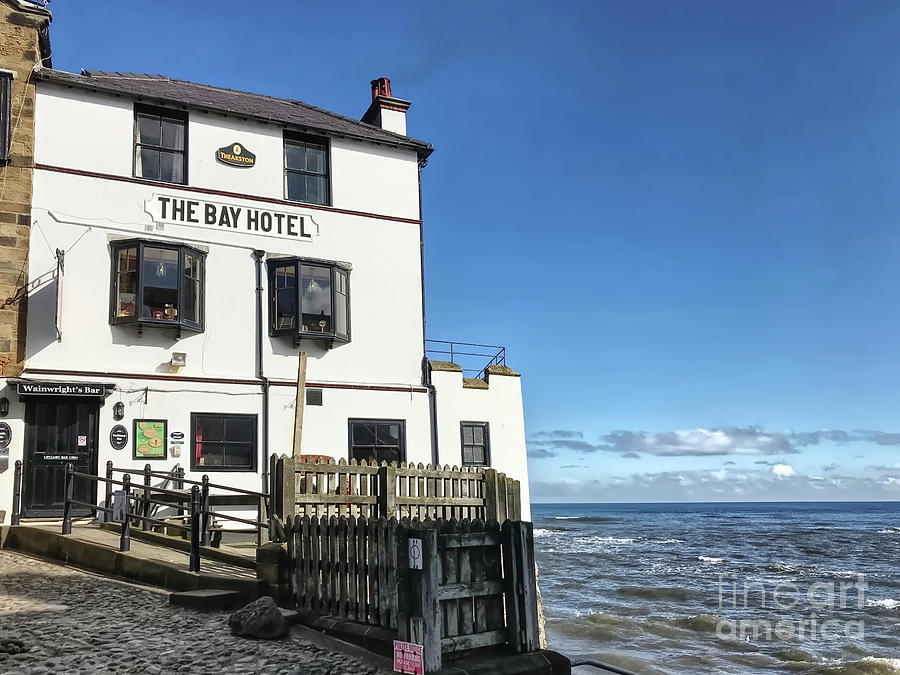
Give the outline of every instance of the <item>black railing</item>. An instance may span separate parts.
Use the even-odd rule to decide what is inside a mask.
[[[263,493],[210,483],[208,476],[203,475],[201,481],[185,479],[182,471],[175,474],[152,471],[148,463],[143,470],[143,484],[133,485],[128,470],[114,468],[111,462],[107,462],[105,477],[75,471],[72,463],[66,464],[65,483],[65,496],[62,529],[63,535],[72,533],[72,506],[79,506],[91,510],[95,515],[102,513],[104,522],[121,522],[120,551],[130,551],[131,521],[139,523],[142,530],[149,531],[154,524],[186,533],[190,541],[189,569],[193,572],[199,572],[201,547],[210,545],[214,517],[237,522],[253,527],[256,531],[259,546],[269,540],[270,524],[268,496]],[[257,519],[253,520],[212,511],[210,488],[222,490],[253,498],[258,507]],[[103,506],[74,499],[74,483],[76,479],[105,484],[105,497]],[[187,524],[172,522],[172,517],[156,517],[151,505],[176,509],[178,519],[187,518]],[[177,489],[150,485],[153,477],[172,479]],[[113,478],[115,472],[123,473],[121,480]],[[216,526],[217,533],[229,530]],[[189,492],[183,488],[185,484],[191,485]],[[115,491],[113,486],[120,486],[121,490]],[[14,512],[14,524],[19,524]]]
[[[447,360],[461,366],[465,377],[479,378],[483,376],[487,367],[493,365],[506,365],[506,348],[502,346],[439,340],[426,339],[426,356],[435,360]]]

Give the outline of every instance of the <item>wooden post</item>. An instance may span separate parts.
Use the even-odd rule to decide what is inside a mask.
[[[307,368],[307,353],[303,351],[299,352],[298,375],[298,380],[296,396],[292,457],[298,457],[301,453],[301,448],[303,421],[305,402],[306,374]]]
[[[293,456],[291,457],[282,456],[279,460],[282,465],[278,493],[280,500],[279,507],[286,532],[290,527],[296,511],[296,479],[295,460]]]
[[[106,509],[112,509],[112,498],[113,486],[110,481],[113,479],[113,461],[106,461],[106,468],[105,495],[104,505]],[[112,519],[111,514],[108,510],[103,513],[103,522],[110,522]]]
[[[441,636],[442,620],[438,594],[440,579],[437,541],[438,534],[435,528],[424,529],[417,521],[408,525],[401,523],[396,527],[397,577],[397,627],[399,640],[423,645],[424,668],[427,673],[436,672],[441,669]],[[422,539],[422,570],[408,568],[408,542],[410,538]]]
[[[483,478],[483,495],[485,507],[485,520],[495,520],[502,523],[504,519],[500,515],[498,509],[498,496],[497,473],[495,469],[488,468],[484,471]]]
[[[378,493],[377,498],[379,518],[388,519],[396,516],[399,520],[400,515],[397,511],[396,506],[396,466],[393,462],[389,465],[382,461],[382,465],[378,469]]]
[[[508,640],[511,648],[518,653],[539,650],[539,639],[532,523],[522,521],[506,521],[502,527],[502,547]]]

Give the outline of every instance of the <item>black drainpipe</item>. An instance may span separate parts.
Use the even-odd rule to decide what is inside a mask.
[[[262,282],[262,263],[265,252],[261,250],[254,250],[253,255],[255,259],[256,283],[257,298],[256,303],[256,376],[260,381],[262,389],[262,444],[261,442],[263,468],[262,472],[263,486],[263,492],[268,492],[269,475],[268,477],[269,455],[268,443],[269,437],[269,393],[270,381],[264,376],[263,361],[263,294],[264,290]]]
[[[422,302],[423,339],[423,351],[422,376],[423,386],[428,390],[429,404],[429,416],[431,436],[431,446],[432,466],[439,466],[437,407],[437,392],[431,381],[431,374],[430,367],[426,353],[426,345],[425,341],[426,333],[425,292],[424,257],[424,234],[422,196],[422,169],[427,164],[427,160],[421,160],[418,164],[419,227],[420,233],[420,283]]]

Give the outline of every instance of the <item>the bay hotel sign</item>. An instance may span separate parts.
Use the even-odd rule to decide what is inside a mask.
[[[207,227],[246,233],[268,235],[307,241],[318,235],[318,226],[309,215],[303,215],[284,211],[254,208],[207,200],[195,200],[173,195],[155,194],[145,204],[145,210],[157,224],[166,224]]]

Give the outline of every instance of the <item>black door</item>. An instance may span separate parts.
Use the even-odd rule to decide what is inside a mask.
[[[76,471],[96,474],[97,462],[99,402],[93,399],[74,398],[35,398],[27,400],[25,415],[25,460],[22,500],[26,516],[62,516],[64,503],[65,465],[72,462]],[[74,485],[74,499],[90,503],[96,503],[96,482],[76,478]],[[75,507],[72,514],[82,514],[88,511],[82,507]]]

